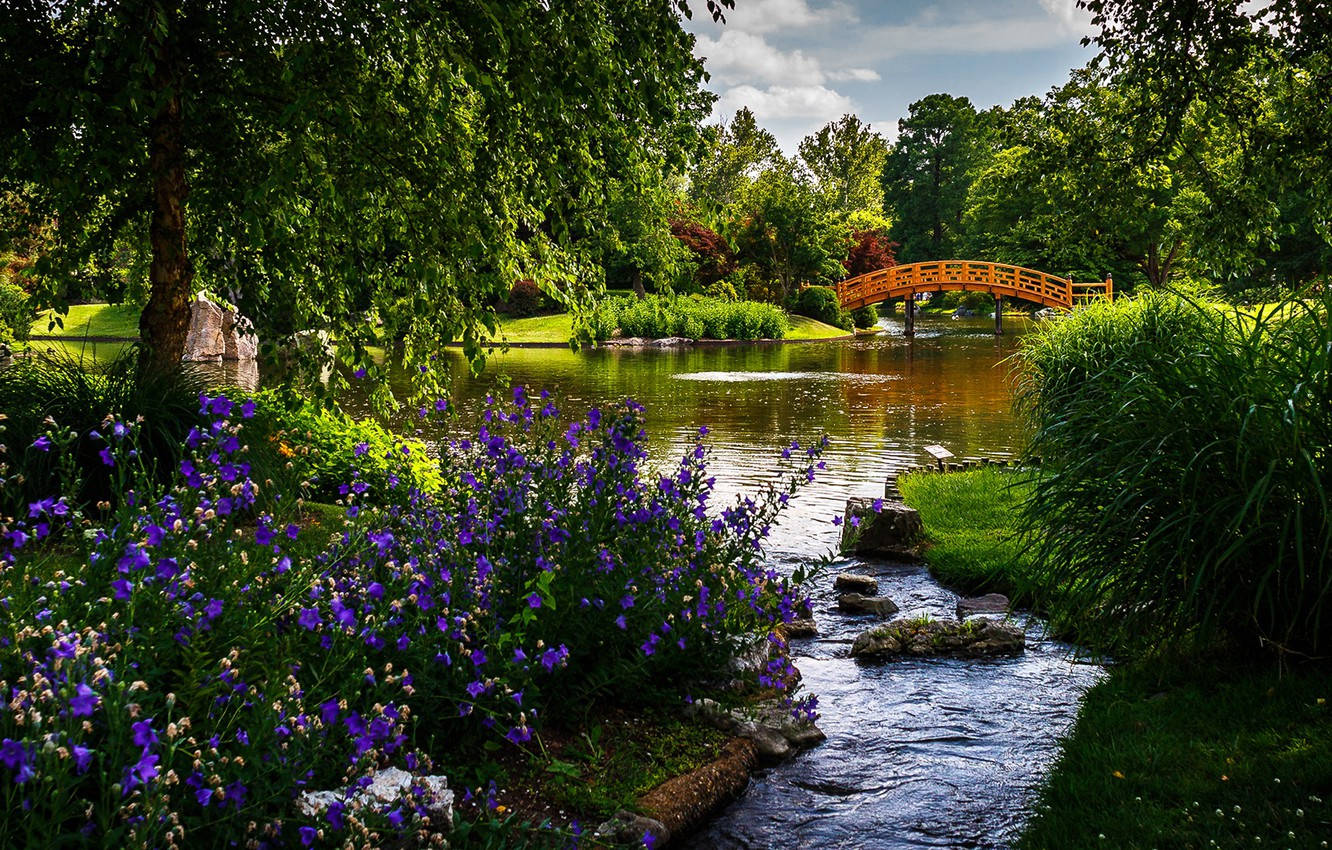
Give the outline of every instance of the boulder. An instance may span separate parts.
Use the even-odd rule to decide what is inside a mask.
[[[768,760],[785,758],[796,751],[816,745],[826,739],[826,735],[809,719],[794,717],[791,711],[778,700],[765,700],[755,705],[728,710],[711,699],[704,698],[695,701],[684,709],[687,716],[697,717],[730,734],[753,741],[762,755]],[[775,742],[780,738],[790,746],[784,748]]]
[[[665,825],[658,820],[621,809],[612,819],[600,824],[593,836],[615,846],[664,846],[670,842],[671,834]]]
[[[191,315],[189,328],[182,360],[186,362],[221,362],[226,350],[224,335],[224,327],[226,320],[226,311],[203,296],[199,294],[190,304]]]
[[[258,358],[258,339],[256,335],[249,331],[249,324],[241,319],[235,311],[224,311],[223,336],[224,351],[221,359],[231,361],[252,361]]]
[[[1010,601],[1006,596],[996,593],[990,593],[977,597],[960,599],[956,605],[956,611],[959,619],[978,614],[1005,614],[1009,611]]]
[[[415,809],[419,802],[412,792],[413,787],[420,788],[424,795],[420,800],[433,827],[447,829],[452,827],[454,794],[447,787],[447,778],[439,775],[417,776],[402,769],[390,767],[376,772],[364,788],[357,783],[338,791],[324,791],[304,792],[297,799],[298,811],[309,817],[320,816],[332,803],[341,802],[350,808],[367,807],[379,810],[401,804],[406,809]]]
[[[846,572],[838,575],[834,581],[834,590],[850,592],[871,596],[878,595],[878,582],[873,577],[860,574]]]
[[[923,524],[917,511],[901,502],[857,497],[852,497],[847,503],[841,545],[843,551],[892,559],[914,561],[919,558],[919,548],[923,535]]]
[[[882,596],[865,596],[858,593],[846,593],[839,596],[838,601],[839,610],[847,613],[872,615],[887,618],[898,612],[898,607],[891,598]]]
[[[778,630],[783,638],[787,640],[801,638],[813,638],[819,635],[817,624],[812,618],[799,618],[779,625]]]
[[[182,361],[190,362],[252,361],[258,356],[258,338],[248,331],[249,324],[238,317],[236,313],[212,302],[202,295],[198,295],[191,303],[191,318]]]
[[[665,338],[653,339],[650,343],[651,346],[661,348],[686,346],[694,344],[694,340],[682,337],[667,337]]]
[[[950,620],[899,619],[863,632],[853,642],[851,656],[859,658],[877,659],[905,656],[981,657],[1022,653],[1025,646],[1025,635],[1022,629],[1012,624],[986,618],[979,618],[962,621]]]

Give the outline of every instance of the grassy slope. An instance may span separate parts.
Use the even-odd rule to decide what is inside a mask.
[[[1027,850],[1063,850],[1067,848],[1195,848],[1249,846],[1321,848],[1332,830],[1332,673],[1327,666],[1303,668],[1279,677],[1272,667],[1187,658],[1113,667],[1108,678],[1088,693],[1082,712],[1041,795],[1036,814],[1018,845]],[[899,483],[905,499],[920,511],[932,545],[926,556],[939,579],[970,591],[995,590],[1025,595],[1037,604],[1056,589],[1037,587],[1027,578],[1025,553],[1017,542],[1017,506],[1024,488],[1006,486],[1013,476],[995,470],[904,477]]]
[[[59,337],[65,339],[78,339],[86,336],[134,339],[138,337],[139,330],[138,326],[140,309],[135,305],[86,304],[70,306],[68,315],[63,317],[64,327],[50,327],[51,310],[41,314],[32,326],[31,333],[35,335]]]
[[[841,329],[804,316],[790,315],[789,319],[791,327],[786,337],[789,340],[812,340],[833,339],[848,336],[850,332]]]
[[[34,322],[31,330],[34,335],[56,337],[67,340],[80,339],[86,336],[99,337],[138,338],[139,308],[127,305],[89,304],[72,306],[68,315],[64,319],[64,328],[56,327],[48,330],[50,313],[45,313]],[[501,334],[514,343],[567,343],[572,335],[572,319],[567,313],[548,316],[501,320]],[[846,331],[805,317],[790,316],[791,330],[786,338],[806,340],[828,339],[846,336]]]
[[[567,343],[572,335],[572,321],[568,314],[504,320],[500,324],[502,334],[511,343]],[[809,318],[792,315],[789,319],[792,326],[785,339],[796,340],[809,340],[832,339],[847,336],[848,332]]]

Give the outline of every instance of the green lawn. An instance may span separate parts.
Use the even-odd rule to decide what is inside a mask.
[[[568,343],[572,336],[572,317],[567,312],[555,315],[524,318],[501,318],[499,336],[512,343]]]
[[[31,328],[32,335],[57,337],[64,339],[78,339],[86,336],[134,339],[138,337],[139,307],[125,304],[86,304],[71,306],[67,315],[63,317],[63,327],[51,326],[52,312],[48,311],[40,315]]]
[[[1117,670],[1089,692],[1078,721],[1040,797],[1036,812],[1018,846],[1027,850],[1100,847],[1121,849],[1239,847],[1321,848],[1332,835],[1332,678],[1327,667],[1292,670],[1281,676],[1271,663],[1259,668],[1181,659]]]
[[[931,571],[942,582],[964,592],[1001,592],[1012,596],[1019,595],[1027,561],[1027,549],[1020,543],[1014,517],[1018,507],[1029,491],[1029,483],[1015,469],[983,468],[971,471],[945,474],[923,473],[902,476],[897,483],[905,501],[920,512],[929,544],[926,555]]]

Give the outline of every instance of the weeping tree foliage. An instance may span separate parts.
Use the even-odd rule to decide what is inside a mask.
[[[234,301],[267,341],[305,330],[330,330],[349,359],[375,340],[375,314],[390,309],[411,318],[401,326],[408,358],[420,360],[445,341],[461,339],[476,356],[484,328],[494,323],[488,304],[520,278],[534,278],[552,295],[577,308],[594,250],[589,237],[605,224],[605,184],[613,178],[681,166],[711,99],[698,87],[703,71],[679,22],[687,1],[634,0],[610,4],[576,0],[297,0],[276,4],[251,0],[11,0],[0,23],[0,194],[19,198],[8,224],[17,232],[40,222],[56,226],[55,248],[38,260],[37,281],[108,267],[111,246],[127,232],[151,248],[150,291],[140,331],[152,365],[167,366],[181,360],[191,293],[205,287]],[[717,18],[734,0],[709,0],[705,7]]]
[[[1033,495],[1024,508],[1041,585],[1061,588],[1052,615],[1111,651],[1149,651],[1170,643],[1226,637],[1240,646],[1325,655],[1332,644],[1332,356],[1331,295],[1291,302],[1278,311],[1252,316],[1162,292],[1087,308],[1026,338],[1020,356],[1019,405],[1035,431],[1030,451],[1042,460]]]

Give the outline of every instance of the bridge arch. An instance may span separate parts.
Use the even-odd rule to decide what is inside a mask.
[[[847,279],[837,284],[836,289],[841,305],[847,309],[855,309],[895,298],[909,297],[921,292],[955,291],[959,290],[988,292],[999,298],[1007,296],[1034,302],[1057,309],[1067,310],[1093,300],[1113,298],[1113,285],[1110,279],[1094,283],[1076,283],[1069,279],[1010,264],[957,260],[946,260],[897,265]]]

